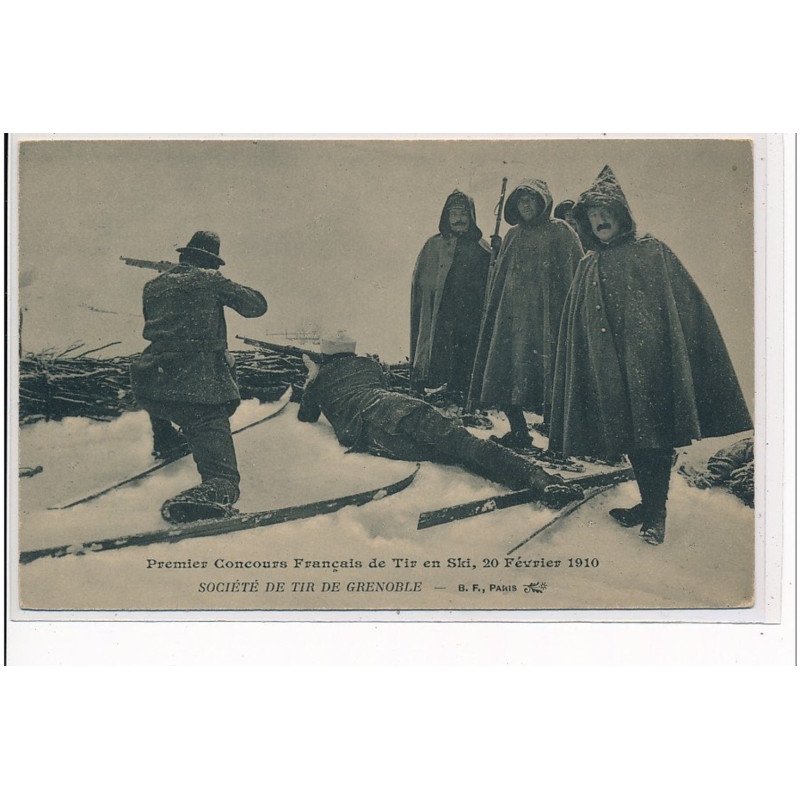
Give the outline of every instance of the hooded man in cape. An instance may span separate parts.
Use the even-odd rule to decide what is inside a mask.
[[[523,410],[528,409],[544,415],[547,422],[552,386],[552,372],[562,308],[575,270],[583,254],[578,236],[566,222],[551,218],[553,201],[546,182],[530,178],[517,186],[508,198],[504,211],[505,221],[513,226],[506,236],[489,279],[468,403],[469,407],[500,408],[507,414],[511,429],[499,442],[512,447],[528,447],[532,444]]]
[[[629,509],[611,509],[611,515],[624,527],[642,526],[640,534],[648,544],[661,544],[665,535],[666,505],[674,449],[702,438],[723,436],[752,429],[752,421],[718,326],[702,293],[674,253],[665,244],[649,235],[639,236],[627,201],[612,170],[606,165],[592,186],[582,194],[573,212],[585,238],[592,241],[592,251],[582,260],[567,298],[558,339],[549,448],[567,455],[609,455],[623,452],[629,456],[641,494],[641,503]]]
[[[417,259],[411,289],[411,331],[410,352],[412,385],[419,389],[447,384],[448,390],[463,395],[467,392],[476,349],[490,258],[490,250],[477,226],[473,199],[457,189],[446,198],[439,222],[439,233],[427,240]]]

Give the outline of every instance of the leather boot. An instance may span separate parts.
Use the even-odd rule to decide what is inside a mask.
[[[512,449],[526,449],[531,447],[533,443],[524,414],[522,406],[510,406],[505,412],[510,424],[510,431],[501,437],[491,436],[492,441]]]
[[[638,503],[632,507],[628,508],[621,507],[613,508],[609,511],[610,516],[616,520],[622,527],[634,527],[643,523],[644,519],[644,508],[642,503]]]
[[[233,506],[239,496],[239,490],[236,485],[222,478],[213,478],[183,492],[168,500],[162,505],[161,512],[163,518],[168,522],[181,523],[213,518],[220,518],[233,515],[236,511]]]
[[[641,528],[640,537],[643,541],[651,545],[658,545],[663,543],[665,539],[665,534],[666,512],[661,512],[650,517]]]

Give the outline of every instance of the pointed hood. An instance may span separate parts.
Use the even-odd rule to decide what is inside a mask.
[[[626,198],[612,169],[607,164],[601,171],[590,188],[582,193],[573,211],[573,216],[580,229],[581,240],[591,244],[594,249],[613,246],[634,237],[636,233],[636,227]],[[587,214],[587,209],[594,206],[615,207],[621,214],[620,234],[611,241],[607,243],[600,242],[593,233]]]
[[[544,180],[529,178],[521,182],[511,193],[505,202],[504,217],[507,223],[512,226],[521,224],[522,220],[517,209],[517,203],[521,194],[525,192],[540,196],[544,202],[544,208],[535,222],[550,219],[553,201],[549,188]]]
[[[439,232],[444,236],[448,236],[453,235],[449,222],[449,210],[453,205],[460,204],[464,206],[468,209],[470,220],[470,224],[469,229],[465,236],[476,241],[480,240],[482,236],[482,231],[478,228],[476,220],[475,204],[472,198],[459,190],[454,190],[447,198],[443,207],[439,223]]]

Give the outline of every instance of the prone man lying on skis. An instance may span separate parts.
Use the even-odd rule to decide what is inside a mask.
[[[318,366],[309,356],[302,356],[309,374],[297,417],[302,422],[316,422],[322,412],[331,424],[340,443],[353,450],[408,461],[424,460],[458,465],[469,471],[515,490],[532,488],[543,503],[552,508],[559,508],[584,495],[581,488],[565,484],[560,476],[551,474],[505,447],[475,437],[457,423],[424,401],[388,389],[383,370],[375,360],[355,355],[356,342],[340,331],[336,336],[324,337],[321,342],[322,363]]]

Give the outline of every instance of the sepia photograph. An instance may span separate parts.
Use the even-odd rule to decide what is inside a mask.
[[[756,296],[766,265],[756,258],[756,140],[748,137],[368,139],[10,137],[12,317],[8,357],[12,362],[10,468],[18,475],[9,543],[17,611],[497,612],[754,609],[765,586],[762,398],[758,398]]]

